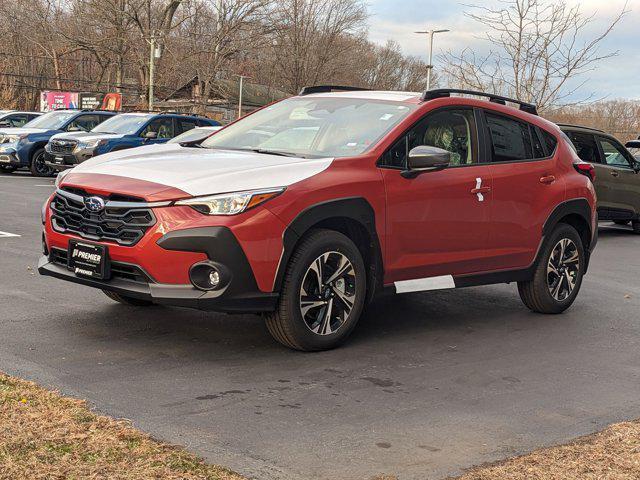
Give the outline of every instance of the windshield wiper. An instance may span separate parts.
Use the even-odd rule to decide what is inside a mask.
[[[258,148],[256,149],[248,149],[246,150],[261,154],[266,154],[279,156],[290,157],[298,157],[305,158],[300,155],[295,154],[286,152],[263,149]]]

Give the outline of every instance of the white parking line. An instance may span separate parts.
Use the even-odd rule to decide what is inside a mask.
[[[20,236],[20,235],[0,231],[0,238],[21,237]]]

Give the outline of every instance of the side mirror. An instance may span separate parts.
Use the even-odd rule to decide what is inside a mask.
[[[153,131],[148,131],[144,136],[145,139],[156,139],[158,135],[158,133]]]
[[[446,150],[431,146],[419,146],[414,148],[409,152],[408,159],[408,169],[401,174],[406,178],[414,178],[421,173],[442,170],[446,168],[450,165],[451,157],[451,153]]]
[[[84,130],[79,127],[80,126],[72,126],[67,129],[68,132],[79,132]]]

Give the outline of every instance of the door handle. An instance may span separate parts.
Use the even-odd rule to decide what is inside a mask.
[[[619,176],[619,172],[614,170],[610,172],[611,176],[616,177],[618,177]]]
[[[471,190],[471,194],[475,195],[480,194],[485,194],[491,192],[491,187],[481,187],[479,188],[475,188]]]
[[[548,175],[540,178],[540,183],[549,185],[555,182],[556,181],[556,177],[553,175]]]

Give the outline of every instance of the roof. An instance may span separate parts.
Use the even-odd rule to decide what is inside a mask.
[[[602,130],[600,130],[595,128],[570,124],[558,123],[557,125],[563,130],[568,129],[575,130],[579,130],[598,133],[601,134],[605,134],[607,133]]]
[[[385,91],[356,90],[358,91],[339,91],[307,94],[304,98],[323,97],[329,96],[345,98],[371,100],[405,102],[413,101],[418,101],[421,94],[414,92]]]

